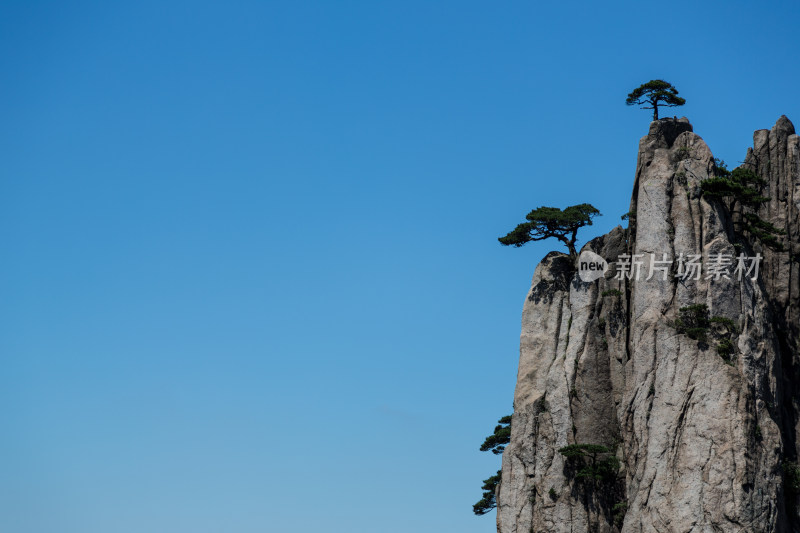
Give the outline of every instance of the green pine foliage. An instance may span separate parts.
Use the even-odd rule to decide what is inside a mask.
[[[623,525],[625,515],[628,509],[628,505],[626,501],[622,501],[615,504],[612,509],[613,515],[614,525],[619,528]]]
[[[502,454],[506,445],[510,442],[511,428],[511,421],[512,415],[507,415],[498,420],[498,424],[495,428],[493,434],[487,437],[484,442],[480,447],[480,451],[490,451],[496,455]]]
[[[717,345],[717,351],[720,356],[727,361],[730,360],[734,350],[734,346],[732,342],[728,339],[724,339]]]
[[[610,482],[615,480],[620,467],[619,461],[610,448],[601,445],[580,443],[568,445],[559,449],[559,453],[563,455],[576,480],[590,483],[601,482]]]
[[[770,199],[761,194],[762,188],[768,183],[750,169],[739,167],[730,172],[723,161],[715,158],[715,176],[701,182],[701,192],[706,197],[727,200],[730,213],[741,211],[740,216],[734,217],[737,230],[747,232],[766,246],[779,251],[784,250],[779,238],[784,235],[785,231],[761,219],[755,212],[761,204]]]
[[[502,416],[498,421],[498,425],[495,428],[493,434],[487,437],[481,446],[479,451],[490,451],[494,454],[499,455],[503,453],[506,445],[510,442],[512,415]],[[481,499],[477,503],[473,505],[473,512],[477,515],[483,515],[489,512],[496,507],[495,495],[496,489],[501,480],[501,471],[499,470],[497,474],[483,481],[482,490],[484,491]]]
[[[785,230],[778,228],[772,224],[763,220],[754,213],[743,213],[744,223],[742,229],[748,232],[754,237],[760,241],[763,245],[778,251],[783,251],[784,247],[778,237],[786,234]]]
[[[727,363],[732,364],[735,346],[731,336],[738,335],[739,329],[735,321],[727,317],[717,316],[710,316],[707,304],[695,304],[680,308],[679,315],[670,325],[676,329],[678,333],[684,334],[704,345],[709,339],[709,334],[719,341],[717,345],[717,352]]]
[[[602,297],[613,296],[617,297],[621,297],[623,294],[620,290],[616,289],[607,289],[609,290],[604,290],[601,294]]]
[[[531,211],[526,217],[527,222],[519,224],[505,236],[498,239],[500,243],[506,246],[520,247],[529,242],[544,240],[550,238],[556,238],[566,245],[572,257],[577,257],[575,246],[578,230],[582,227],[592,224],[592,219],[601,214],[594,206],[585,203],[561,209],[553,207],[540,207]]]
[[[495,495],[496,489],[501,480],[501,471],[498,471],[497,474],[483,481],[482,490],[484,491],[481,499],[477,503],[473,505],[473,512],[477,515],[483,515],[489,512],[496,507],[496,500]]]
[[[651,80],[635,89],[629,94],[626,100],[626,105],[640,105],[642,109],[653,109],[653,120],[658,120],[658,107],[673,107],[685,105],[686,101],[684,98],[678,96],[678,90],[671,84],[663,80]]]
[[[689,338],[700,341],[705,341],[710,323],[709,312],[708,307],[704,304],[697,304],[680,308],[680,317],[676,319],[673,325],[679,333],[686,334]]]
[[[737,168],[732,171],[728,170],[724,161],[715,158],[715,176],[700,183],[704,196],[730,198],[734,198],[743,205],[755,208],[768,199],[760,194],[760,187],[766,186],[766,181],[756,175],[752,170],[741,167]]]
[[[733,333],[738,333],[738,327],[736,323],[731,319],[726,317],[718,316],[714,316],[710,318],[710,323],[715,324],[719,324],[726,328]]]

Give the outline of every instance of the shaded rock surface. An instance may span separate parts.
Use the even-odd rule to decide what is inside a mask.
[[[515,391],[511,441],[503,455],[502,482],[497,493],[499,533],[610,532],[800,532],[796,517],[797,502],[786,484],[783,462],[797,460],[800,431],[800,407],[798,347],[800,275],[800,141],[788,119],[783,116],[771,130],[758,130],[744,163],[768,181],[760,216],[787,231],[782,252],[766,249],[746,235],[737,235],[724,202],[702,198],[699,184],[715,174],[712,153],[686,119],[664,119],[651,123],[649,134],[640,141],[628,229],[618,228],[584,245],[610,262],[604,278],[588,283],[581,281],[567,255],[552,251],[537,267],[523,308],[518,379]],[[605,445],[621,464],[616,479],[581,480],[558,449],[571,444]],[[760,276],[707,277],[707,268],[718,254],[734,256],[763,254]],[[684,308],[701,303],[720,321],[709,326],[705,341],[694,338],[674,327]],[[704,270],[699,280],[675,277],[679,255],[702,255]],[[617,279],[617,264],[622,254],[643,254],[640,277]],[[657,269],[648,281],[650,257],[659,260],[674,260],[665,273]],[[727,339],[733,346],[728,356],[721,347]],[[734,322],[735,328],[723,327],[724,318]]]

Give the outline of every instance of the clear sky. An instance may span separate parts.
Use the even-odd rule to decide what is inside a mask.
[[[0,2],[0,426],[0,531],[7,533],[473,533],[494,531],[494,515],[472,516],[482,480],[497,471],[500,459],[477,449],[498,418],[510,412],[516,373],[521,306],[537,261],[558,242],[508,249],[496,242],[534,207],[594,203],[604,214],[581,240],[609,231],[628,209],[638,139],[647,132],[651,112],[624,106],[626,93],[647,80],[661,77],[675,84],[689,103],[665,114],[686,115],[717,156],[734,165],[743,158],[755,129],[771,127],[782,113],[800,124],[800,9],[797,2],[700,2],[366,1],[205,2],[201,1],[45,2]]]

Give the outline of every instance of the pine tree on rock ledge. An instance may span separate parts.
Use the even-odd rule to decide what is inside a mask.
[[[575,246],[578,231],[582,226],[592,225],[592,219],[602,214],[595,207],[590,204],[586,203],[568,207],[563,210],[553,207],[540,207],[532,211],[526,216],[527,222],[521,223],[505,236],[498,239],[500,243],[506,246],[512,245],[519,248],[528,242],[544,240],[550,238],[555,238],[563,242],[568,247],[570,258],[575,259],[578,255]]]

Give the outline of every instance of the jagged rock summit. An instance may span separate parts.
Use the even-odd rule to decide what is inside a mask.
[[[567,255],[552,251],[537,267],[523,308],[519,370],[515,394],[511,441],[503,454],[502,481],[497,492],[499,533],[655,533],[800,532],[797,516],[800,470],[796,470],[800,424],[798,333],[800,329],[800,141],[789,119],[782,116],[771,130],[757,130],[744,164],[767,182],[759,217],[785,230],[784,251],[769,250],[748,235],[739,233],[724,202],[704,197],[699,184],[715,175],[713,154],[686,118],[656,120],[640,141],[628,229],[618,227],[584,246],[603,257],[611,266],[603,278],[586,284]],[[701,275],[685,277],[690,256],[702,256]],[[720,257],[734,258],[726,277],[713,271]],[[604,446],[584,454],[566,446],[584,444]],[[749,271],[734,272],[739,258],[746,258]],[[639,276],[635,275],[637,256],[641,261]]]

